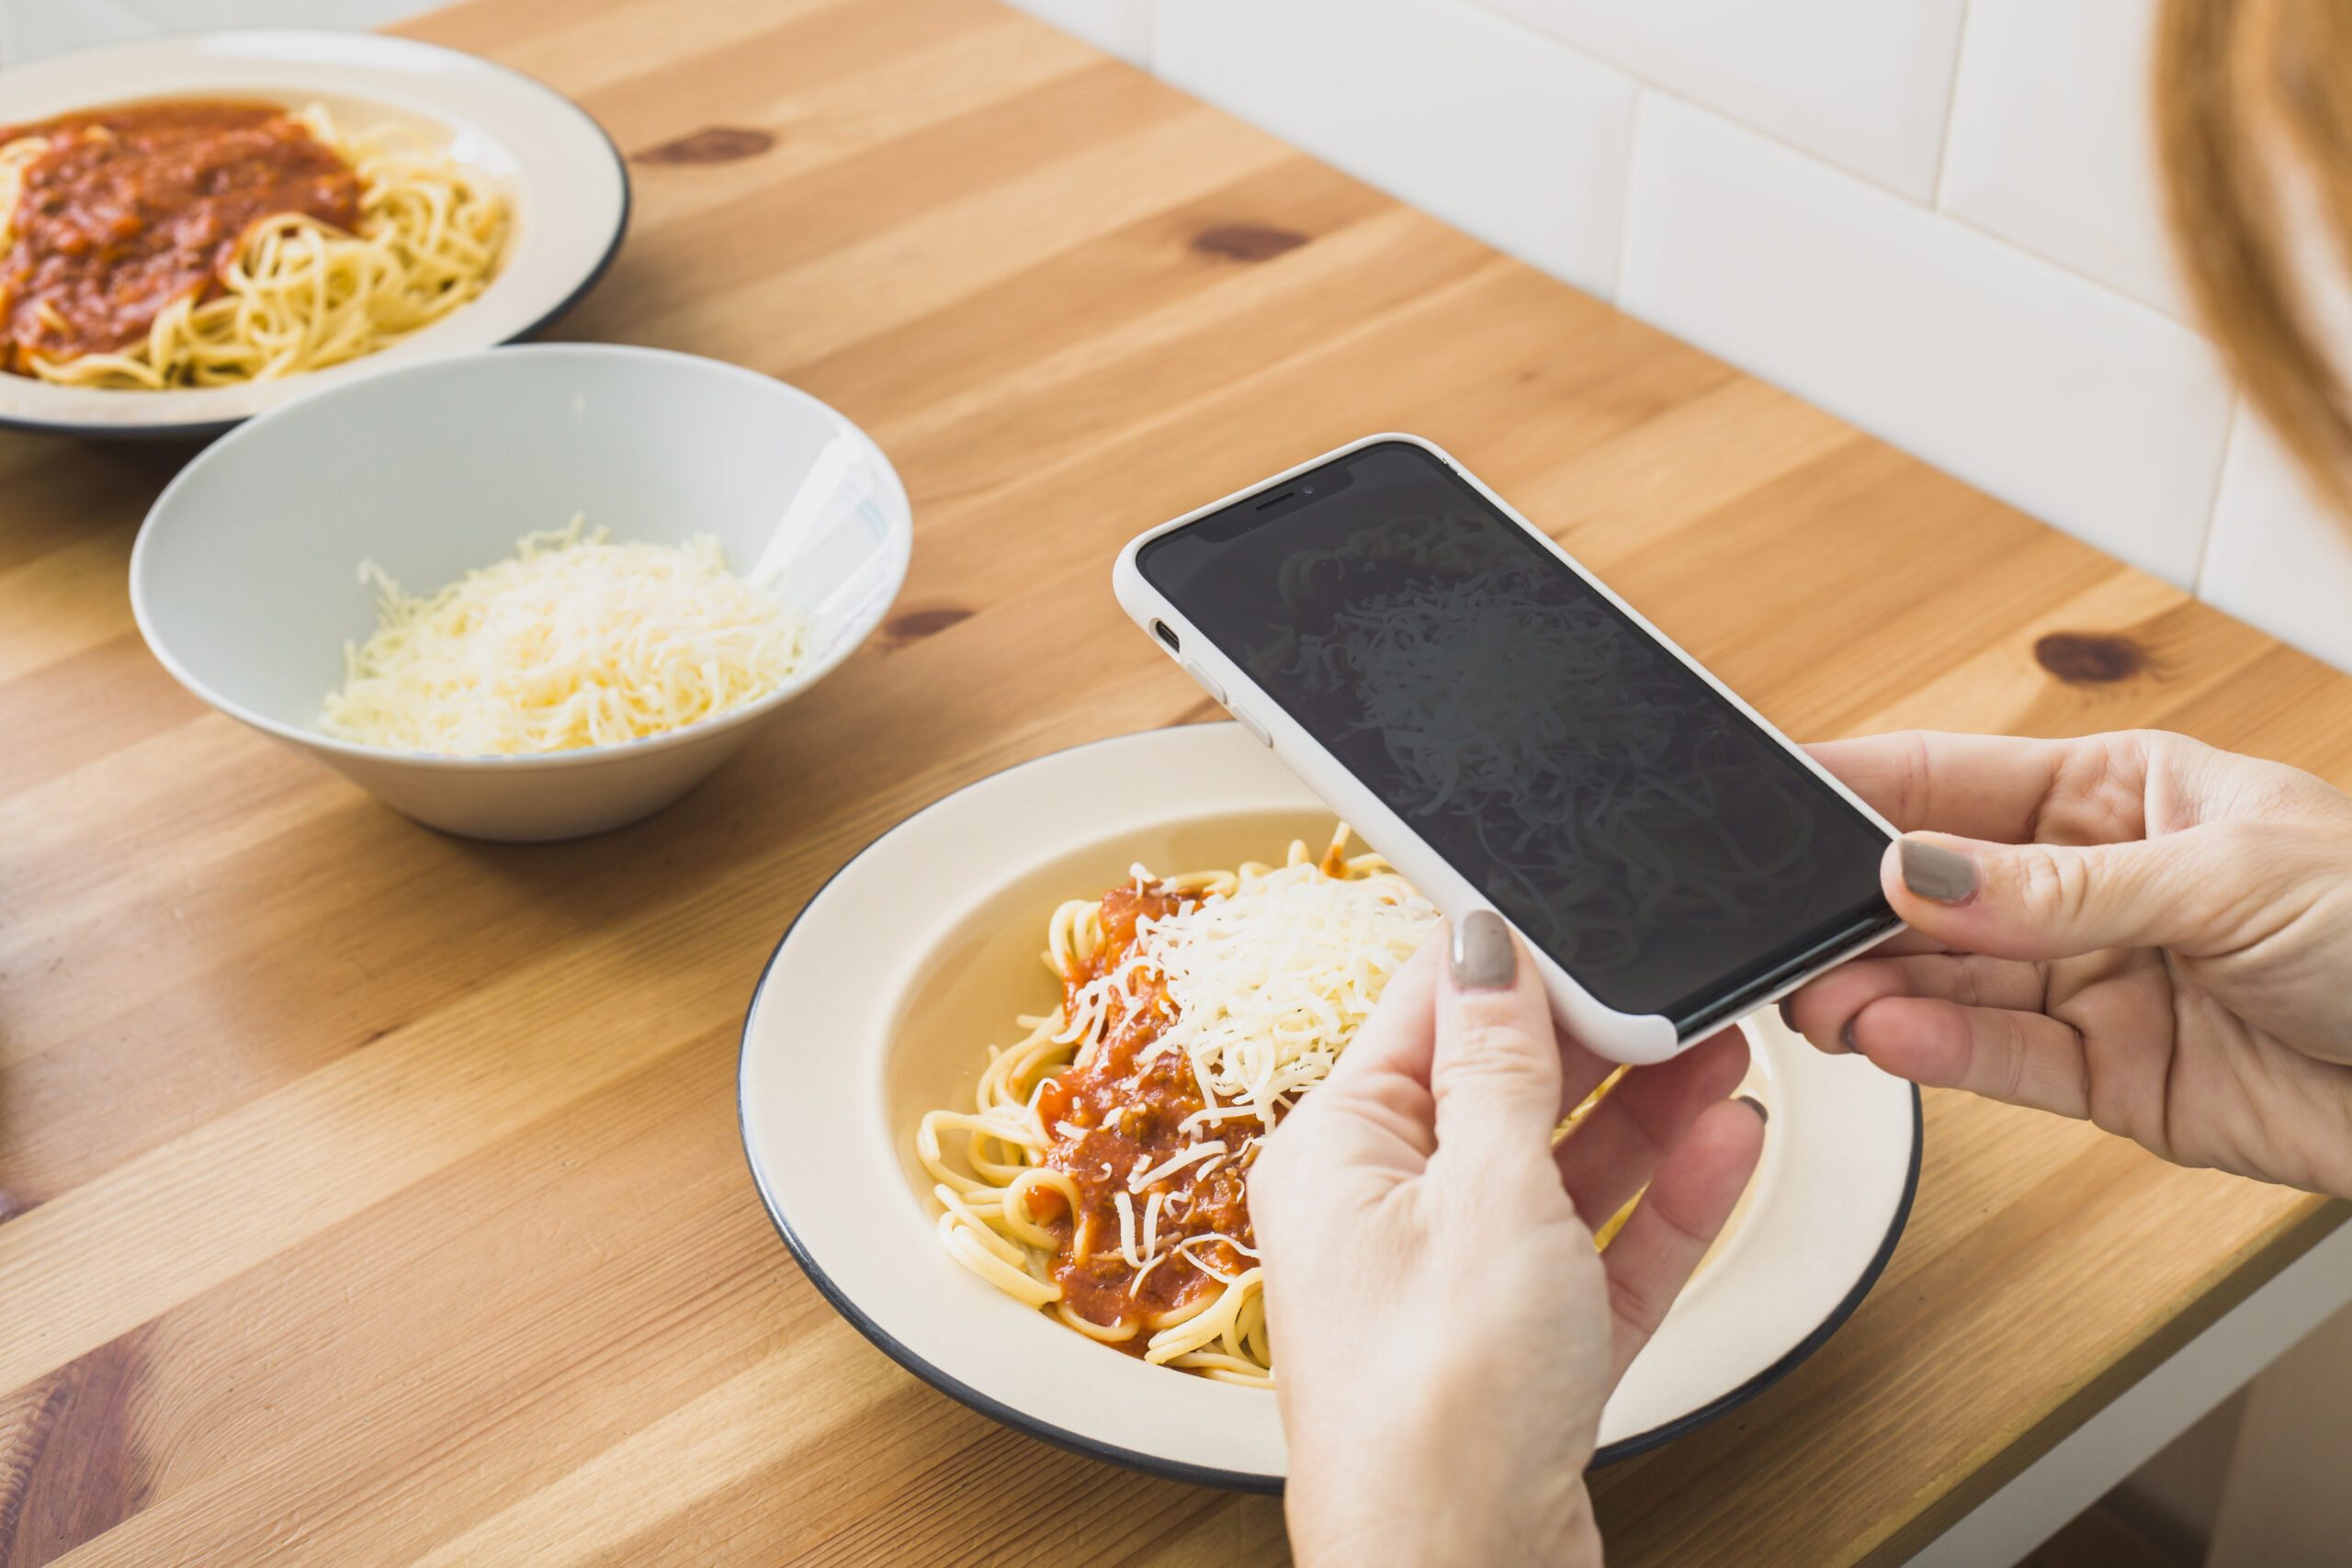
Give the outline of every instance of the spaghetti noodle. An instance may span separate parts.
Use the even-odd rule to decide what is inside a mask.
[[[1439,914],[1377,855],[1345,856],[1349,829],[1341,824],[1319,863],[1295,840],[1282,869],[1260,863],[1156,879],[1141,867],[1098,900],[1064,902],[1051,917],[1045,961],[1063,986],[1063,1003],[1049,1016],[1019,1020],[1027,1036],[992,1055],[979,1080],[975,1111],[930,1111],[917,1129],[916,1154],[933,1179],[941,1243],[962,1266],[1028,1306],[1049,1310],[1076,1331],[1150,1361],[1230,1383],[1270,1388],[1274,1373],[1245,1184],[1263,1135],[1326,1076],[1398,968],[1433,928]],[[1582,1102],[1555,1134],[1563,1137],[1617,1081],[1621,1068]],[[1632,1212],[1631,1201],[1595,1234],[1604,1247]],[[948,1135],[961,1133],[962,1159],[951,1158]]]
[[[1282,869],[1260,863],[1156,879],[1142,868],[1098,900],[1063,903],[1049,921],[1046,963],[1063,985],[1063,1003],[1048,1017],[1021,1019],[1027,1037],[993,1055],[979,1082],[975,1112],[933,1110],[920,1122],[916,1152],[934,1180],[942,1243],[961,1264],[1016,1299],[1051,1311],[1075,1330],[1151,1361],[1224,1382],[1270,1387],[1273,1370],[1244,1184],[1264,1133],[1327,1073],[1395,973],[1435,924],[1438,913],[1376,855],[1346,856],[1343,825],[1319,863],[1297,841]],[[965,1134],[962,1160],[950,1159],[944,1134]]]
[[[443,318],[482,292],[498,265],[511,223],[507,200],[484,174],[461,164],[414,129],[391,123],[349,131],[319,104],[294,113],[268,103],[171,102],[78,113],[0,132],[0,368],[69,386],[153,390],[269,379],[334,366],[381,350]]]

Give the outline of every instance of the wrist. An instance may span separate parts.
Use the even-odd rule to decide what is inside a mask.
[[[1353,1477],[1331,1489],[1295,1476],[1285,1495],[1286,1521],[1296,1568],[1602,1568],[1601,1543],[1582,1478],[1541,1501],[1427,1482],[1408,1486],[1368,1484],[1368,1478]]]
[[[1452,1424],[1388,1412],[1316,1426],[1329,1440],[1294,1440],[1285,1506],[1295,1558],[1301,1568],[1373,1568],[1460,1564],[1466,1568],[1597,1568],[1603,1558],[1582,1470],[1591,1456],[1589,1444],[1566,1451],[1549,1441],[1533,1450],[1490,1421]]]

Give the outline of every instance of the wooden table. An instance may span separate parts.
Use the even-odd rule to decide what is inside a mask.
[[[1210,716],[1196,690],[1119,616],[1108,588],[1114,548],[1136,530],[1363,432],[1409,428],[1444,443],[1800,738],[1920,725],[2046,734],[2158,724],[2352,780],[2352,680],[989,0],[481,0],[413,29],[532,72],[580,98],[635,158],[637,220],[616,267],[559,335],[662,344],[735,360],[803,385],[863,423],[905,475],[919,532],[910,580],[883,634],[695,795],[643,826],[571,846],[506,848],[441,838],[197,704],[151,660],[130,621],[124,564],[141,514],[187,451],[0,439],[0,1563],[331,1563],[1267,1562],[1284,1557],[1279,1504],[1135,1477],[1014,1436],[903,1374],[827,1309],[774,1235],[746,1175],[733,1117],[737,1028],[764,957],[797,908],[843,860],[919,806],[1003,765],[1094,737]],[[1704,1431],[1595,1479],[1615,1565],[1895,1562],[2336,1224],[2338,1205],[2157,1161],[2085,1125],[1931,1093],[1919,1201],[1891,1268],[1846,1329],[1781,1386]]]

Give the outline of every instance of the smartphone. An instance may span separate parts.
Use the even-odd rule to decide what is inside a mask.
[[[1450,917],[1488,908],[1506,917],[1534,952],[1556,1020],[1600,1055],[1629,1064],[1657,1062],[1880,941],[1900,926],[1877,880],[1893,828],[1443,451],[1414,435],[1370,436],[1142,535],[1121,552],[1114,584],[1124,609],[1204,689]]]

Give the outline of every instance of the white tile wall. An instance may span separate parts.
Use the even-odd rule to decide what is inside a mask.
[[[1702,109],[1657,95],[1645,101],[1636,146],[1619,298],[1627,310],[1773,380],[2015,504],[2185,588],[2194,584],[2225,442],[2232,396],[2204,341],[2159,312]]]
[[[2158,215],[2144,98],[2153,0],[1012,0],[1039,16],[1273,131],[1513,254],[1675,331],[2049,521],[2164,576],[2305,649],[2352,671],[2352,538],[2307,497],[2284,457],[2232,400],[2183,309]],[[293,22],[367,27],[426,8],[419,0],[0,0],[0,62],[175,27]]]
[[[2234,423],[2199,592],[2201,597],[2315,656],[2352,671],[2352,526],[2332,515],[2311,494],[2287,454],[2260,421],[2242,406]]]
[[[2188,321],[2162,220],[2148,103],[2154,24],[2158,0],[1970,0],[1939,205],[1985,229]]]
[[[1487,5],[1635,75],[1924,201],[1932,196],[1965,0],[1485,0]],[[1171,9],[1191,0],[1162,0]]]
[[[1329,0],[1170,0],[1159,6],[1150,63],[1166,79],[1589,291],[1608,295],[1613,283],[1635,88],[1631,79],[1460,0],[1349,0],[1343,20]]]

